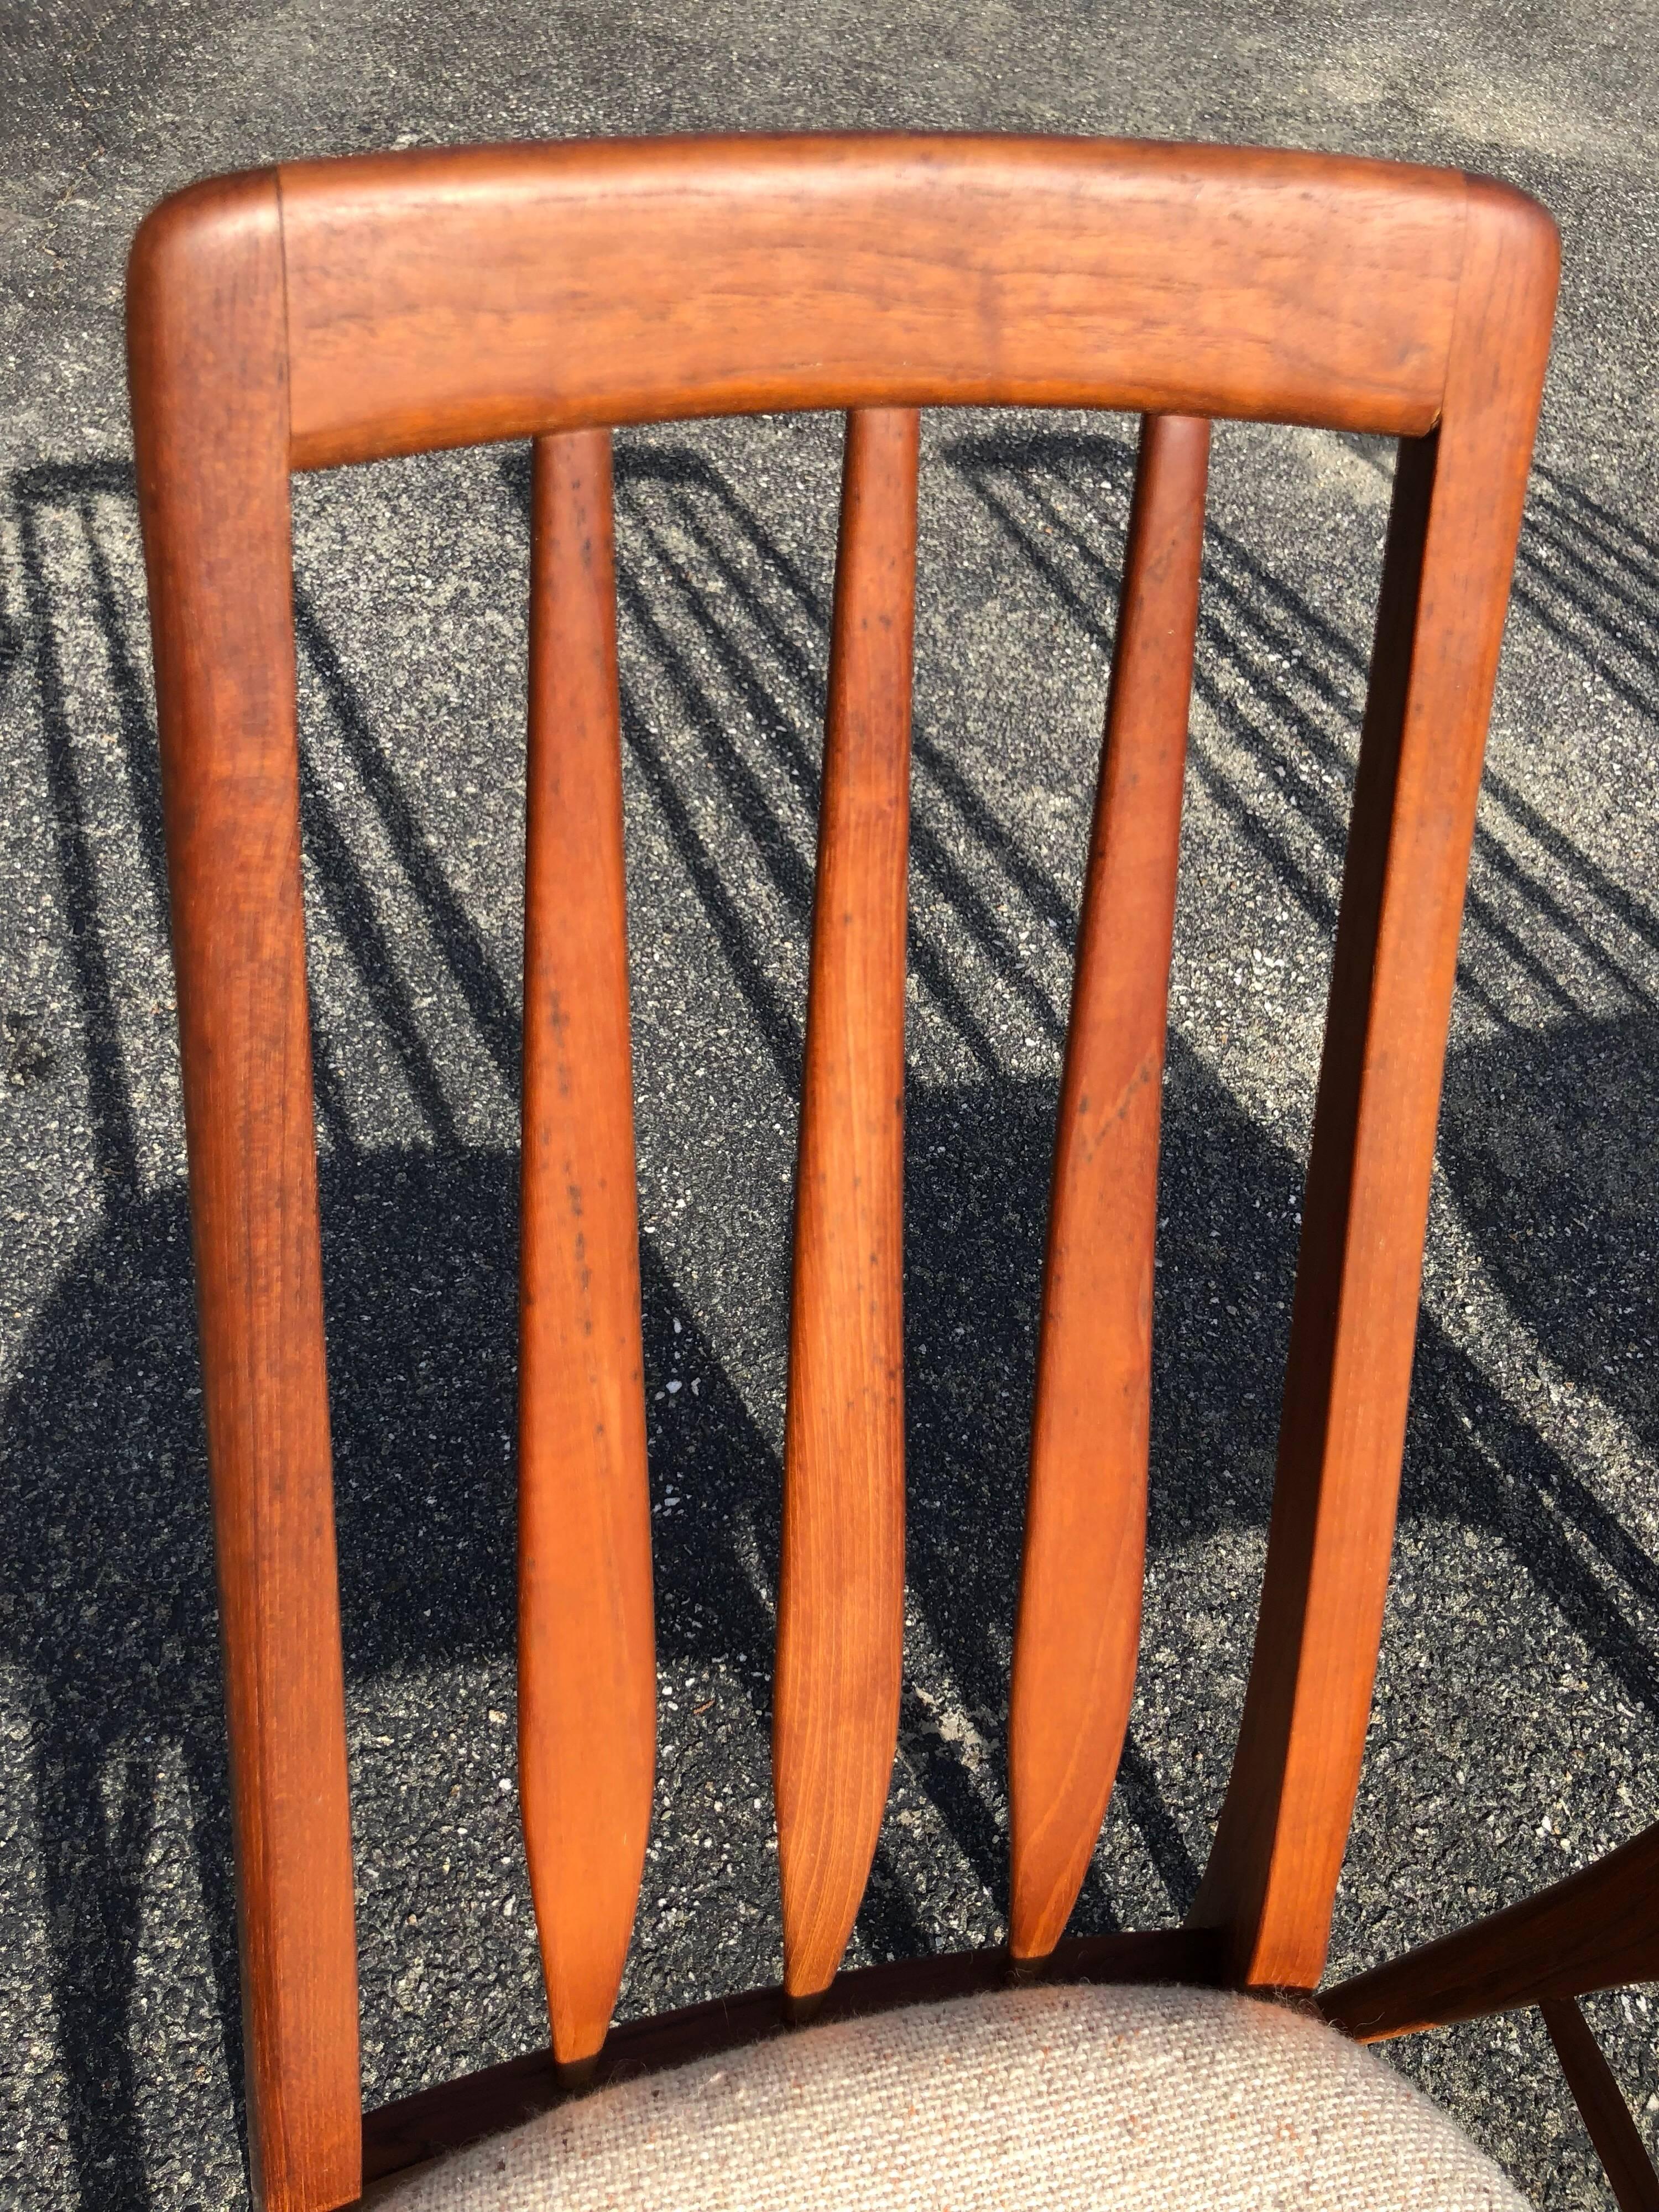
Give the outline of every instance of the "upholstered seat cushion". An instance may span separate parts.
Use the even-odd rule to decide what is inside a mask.
[[[735,2053],[607,2087],[409,2179],[382,2202],[403,2212],[1271,2212],[1291,2207],[1348,2212],[1523,2212],[1524,2200],[1452,2121],[1378,2057],[1302,2013],[1236,1996],[1189,1989],[1063,1986],[999,1992],[787,2033]]]

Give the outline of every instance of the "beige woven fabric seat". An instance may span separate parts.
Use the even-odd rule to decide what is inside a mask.
[[[1075,1986],[1004,1991],[787,2033],[738,2051],[603,2088],[408,2179],[377,2202],[377,2212],[1519,2212],[1526,2202],[1452,2121],[1376,2056],[1306,2015],[1234,1995],[1178,1987]]]

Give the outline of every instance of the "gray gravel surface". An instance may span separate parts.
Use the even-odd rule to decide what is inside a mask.
[[[1659,27],[1650,7],[16,0],[0,16],[0,2201],[20,2208],[240,2204],[240,2063],[215,1628],[146,640],[123,394],[119,306],[125,246],[145,208],[198,173],[281,156],[393,144],[705,127],[986,125],[1334,147],[1458,162],[1510,177],[1555,211],[1566,277],[1473,869],[1399,1537],[1369,1760],[1337,1915],[1340,1972],[1523,1893],[1633,1832],[1659,1811],[1659,1425],[1651,1294],[1659,1184]],[[305,807],[362,1950],[364,2086],[371,2102],[546,2039],[516,1830],[511,1586],[516,996],[527,461],[522,448],[323,475],[298,488],[296,519]],[[659,1535],[662,1778],[626,2011],[774,1977],[779,1960],[765,1757],[793,1138],[840,431],[820,418],[630,433],[617,441],[629,827],[647,1346]],[[1133,426],[989,415],[929,420],[925,449],[911,999],[909,1672],[898,1774],[856,1944],[863,1959],[999,1936],[1004,1908],[1003,1718],[1042,1212],[1080,868],[1112,629]],[[1149,1602],[1137,1708],[1079,1926],[1152,1925],[1177,1916],[1202,1864],[1232,1745],[1262,1553],[1297,1204],[1391,453],[1359,440],[1225,427],[1218,431],[1176,958],[1158,1327]],[[1611,2204],[1534,2014],[1398,2046],[1396,2061],[1460,2115],[1538,2202]],[[1651,2140],[1659,2109],[1649,1996],[1589,2008]]]

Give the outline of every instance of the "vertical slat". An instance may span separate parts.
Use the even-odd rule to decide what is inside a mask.
[[[1121,1755],[1133,1686],[1141,1606],[1151,1385],[1151,1322],[1161,1096],[1182,789],[1203,532],[1210,425],[1200,418],[1150,416],[1144,422],[1131,516],[1059,1112],[1011,1712],[1012,1877],[1011,1950],[1018,1960],[1045,1958],[1060,1938],[1093,1850]]]
[[[524,1829],[557,2061],[578,2068],[600,2049],[614,2004],[634,1921],[649,1824],[654,1767],[655,1676],[632,1100],[609,433],[595,430],[538,439],[533,459],[530,716],[527,778],[520,1415],[520,1757]]]
[[[904,1542],[902,1303],[902,1214],[908,796],[919,420],[914,410],[868,410],[848,415],[831,651],[799,1169],[774,1739],[787,1992],[798,2005],[827,1988],[837,1968],[866,1882],[895,1759],[902,1646]]]
[[[359,2193],[361,2130],[353,1896],[301,877],[283,276],[276,184],[270,172],[211,184],[167,204],[141,230],[131,266],[127,317],[137,477],[149,582],[204,1390],[225,1664],[254,2191],[267,2212],[324,2212]]]
[[[1348,848],[1308,1182],[1263,1595],[1237,1759],[1193,1923],[1227,1929],[1231,1974],[1237,1983],[1310,1988],[1321,1973],[1366,1729],[1392,1540],[1443,1063],[1482,754],[1548,343],[1558,262],[1553,226],[1535,205],[1484,180],[1470,179],[1463,278],[1440,428],[1401,447]]]
[[[1659,2179],[1619,2084],[1577,2003],[1571,1997],[1544,2000],[1540,2008],[1564,2073],[1621,2212],[1659,2212]]]

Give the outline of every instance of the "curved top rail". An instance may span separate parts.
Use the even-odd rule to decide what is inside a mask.
[[[294,164],[277,170],[287,293],[292,464],[300,469],[596,423],[801,408],[977,403],[1070,405],[1296,421],[1402,435],[1425,432],[1439,411],[1462,257],[1467,186],[1462,173],[1303,153],[1103,141],[892,134],[589,142],[413,152]]]

